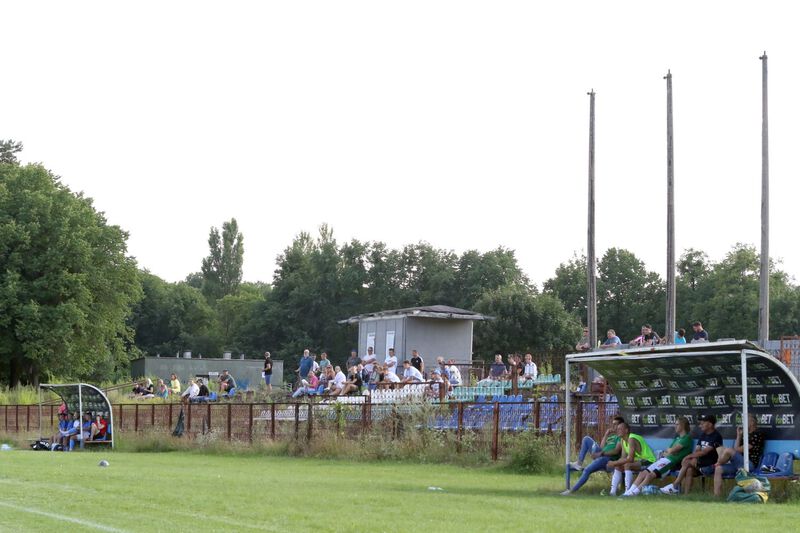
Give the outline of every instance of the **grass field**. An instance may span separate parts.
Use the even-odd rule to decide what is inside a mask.
[[[287,532],[474,531],[671,531],[678,529],[725,531],[792,530],[800,519],[799,504],[733,505],[696,498],[689,500],[665,496],[641,497],[631,501],[599,496],[599,485],[585,487],[587,494],[565,497],[557,495],[564,482],[559,478],[516,475],[492,469],[467,469],[454,466],[389,463],[360,463],[249,455],[216,455],[181,452],[159,453],[131,453],[109,452],[61,453],[22,451],[0,452],[0,531],[245,531],[254,530]],[[102,458],[110,462],[108,469],[96,466]]]

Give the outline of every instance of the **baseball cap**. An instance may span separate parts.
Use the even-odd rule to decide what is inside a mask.
[[[711,424],[716,424],[716,417],[712,414],[706,414],[698,417],[698,421],[707,421],[713,423]]]

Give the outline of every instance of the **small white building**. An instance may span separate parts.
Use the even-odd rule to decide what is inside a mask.
[[[428,368],[434,364],[437,357],[441,356],[447,359],[453,359],[458,363],[469,363],[472,359],[473,321],[488,320],[493,318],[471,311],[443,305],[428,306],[375,312],[354,316],[338,322],[342,324],[359,324],[358,343],[359,355],[367,354],[367,347],[372,346],[379,360],[385,357],[389,348],[394,348],[398,360],[410,359],[412,350],[417,350]]]

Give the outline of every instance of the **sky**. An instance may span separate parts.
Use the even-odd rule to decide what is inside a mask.
[[[800,254],[794,220],[800,195],[800,165],[794,155],[800,143],[800,103],[793,93],[800,80],[800,35],[792,2],[666,2],[337,1],[303,2],[6,2],[2,9],[3,81],[0,85],[0,138],[23,141],[22,162],[41,162],[74,191],[83,191],[109,219],[129,232],[129,251],[142,267],[171,282],[200,270],[210,229],[235,216],[245,239],[244,280],[271,282],[276,258],[301,230],[314,234],[326,222],[339,242],[380,240],[395,248],[420,241],[457,252],[511,247],[531,280],[541,285],[559,264],[586,250],[589,89],[596,92],[597,251],[626,247],[662,276],[666,275],[666,72],[673,73],[677,251],[696,247],[718,261],[738,242],[760,246],[761,154],[761,53],[769,54],[771,254],[792,277],[800,278]]]

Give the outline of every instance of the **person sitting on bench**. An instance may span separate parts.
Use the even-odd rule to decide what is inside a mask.
[[[80,431],[77,433],[70,436],[69,449],[71,451],[73,450],[76,442],[81,440],[86,441],[91,440],[91,428],[92,422],[90,412],[84,413],[82,422],[76,420],[79,424]]]
[[[181,395],[181,403],[188,404],[194,398],[198,396],[199,392],[199,387],[196,383],[194,379],[190,379],[189,385],[186,389]]]
[[[715,429],[716,417],[711,414],[698,417],[702,432],[698,439],[698,443],[694,451],[686,456],[682,461],[679,474],[673,483],[666,485],[660,489],[663,494],[678,494],[682,492],[687,495],[690,491],[694,475],[702,475],[709,476],[714,474],[714,466],[718,459],[717,449],[723,445],[723,439],[720,433]]]
[[[740,425],[737,429],[737,435],[733,448],[726,448],[720,453],[714,468],[714,494],[717,498],[722,495],[722,484],[723,476],[733,476],[739,468],[743,468],[744,464],[743,430]],[[748,446],[749,472],[754,472],[760,463],[763,454],[765,438],[764,432],[758,429],[756,419],[753,414],[748,414]]]
[[[229,372],[226,368],[222,373],[219,378],[219,390],[221,395],[226,395],[230,396],[232,392],[236,387],[236,383],[233,377],[229,373]]]
[[[197,378],[196,382],[198,387],[198,395],[191,399],[192,402],[204,402],[208,401],[210,396],[210,392],[207,386],[204,382],[202,378]]]
[[[108,424],[103,418],[101,413],[97,412],[95,415],[95,420],[92,422],[90,430],[91,434],[91,441],[105,441],[107,436],[107,430]]]
[[[61,445],[64,450],[68,445],[68,436],[70,429],[72,426],[67,413],[59,413],[58,433],[53,436],[51,440],[51,450],[55,450],[57,445]]]
[[[631,487],[622,495],[626,497],[635,496],[640,494],[642,486],[649,484],[652,480],[667,475],[670,471],[681,468],[682,459],[692,451],[693,440],[690,433],[690,425],[688,420],[684,417],[680,417],[676,423],[675,428],[677,435],[672,441],[669,447],[661,453],[659,459],[645,470],[641,471]]]

